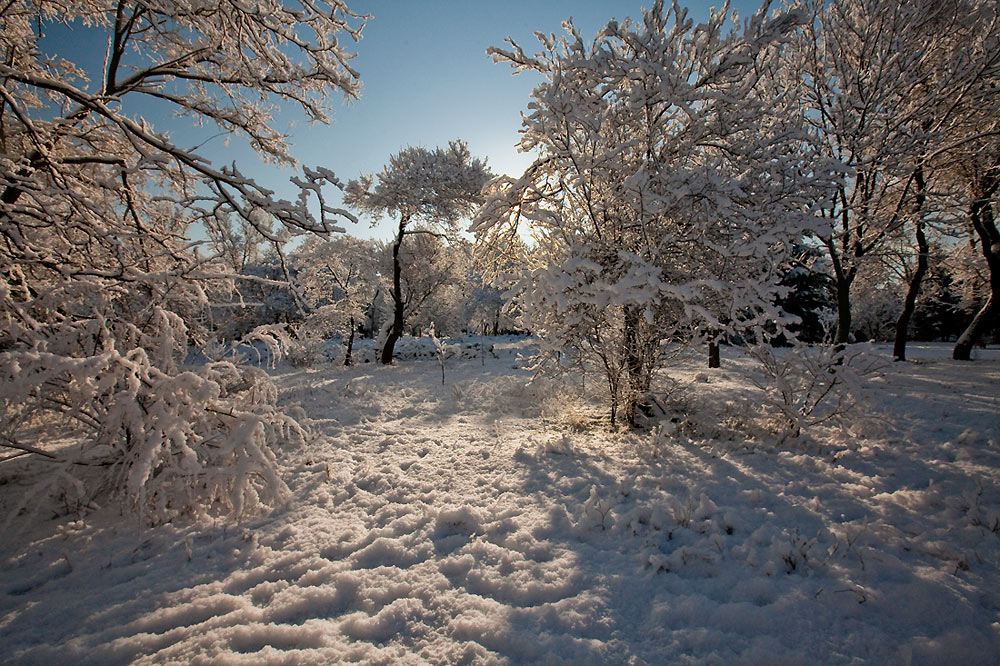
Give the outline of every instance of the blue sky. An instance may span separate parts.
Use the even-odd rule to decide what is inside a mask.
[[[561,33],[561,22],[570,17],[585,36],[592,36],[612,18],[637,17],[646,0],[507,0],[503,2],[481,2],[477,0],[374,0],[349,3],[353,10],[373,15],[364,30],[354,63],[362,76],[362,99],[348,107],[337,107],[331,127],[297,126],[294,132],[295,154],[304,164],[322,163],[343,178],[380,170],[389,156],[407,145],[438,146],[458,137],[467,140],[474,155],[486,157],[496,173],[520,174],[530,162],[530,157],[516,151],[522,114],[539,79],[529,74],[514,75],[508,64],[494,64],[485,51],[490,45],[503,46],[505,37],[511,36],[528,51],[537,45],[535,31]],[[708,9],[722,1],[688,3],[695,22],[707,17]],[[760,4],[756,2],[735,3],[741,16],[750,15]],[[374,230],[376,237],[387,237],[391,227],[385,223]],[[352,233],[368,235],[367,229],[351,229]]]
[[[303,165],[328,167],[343,180],[380,170],[392,154],[409,145],[438,146],[457,138],[467,140],[474,155],[487,158],[496,173],[520,174],[531,159],[515,150],[522,116],[538,79],[525,73],[515,76],[506,64],[494,64],[485,52],[489,46],[501,46],[509,35],[530,52],[537,44],[534,31],[562,33],[561,23],[570,16],[585,37],[593,36],[608,20],[639,16],[641,7],[652,0],[508,0],[501,2],[466,0],[348,0],[353,11],[373,16],[364,28],[362,40],[353,46],[357,56],[352,64],[360,73],[363,87],[360,101],[347,105],[335,99],[331,125],[310,125],[302,114],[290,111],[278,116],[279,127],[292,133],[293,154]],[[200,152],[217,164],[236,162],[242,170],[287,199],[295,194],[285,185],[292,172],[262,163],[243,142],[216,137],[203,146]],[[374,228],[366,221],[347,227],[355,235],[388,238],[392,228],[386,221]],[[185,147],[195,144],[206,132],[192,133],[190,141],[185,141],[186,126],[170,121],[168,128],[175,142]],[[710,6],[721,4],[721,0],[686,2],[694,21],[704,20]],[[743,18],[750,15],[760,3],[741,0],[733,4]],[[157,129],[163,128],[163,119],[155,118]],[[87,31],[75,32],[83,40]]]

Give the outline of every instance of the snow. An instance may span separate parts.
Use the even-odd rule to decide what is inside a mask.
[[[751,361],[727,347],[720,371],[705,371],[700,358],[677,361],[667,370],[681,388],[667,400],[682,418],[649,431],[610,431],[594,421],[592,408],[551,379],[531,381],[519,357],[531,341],[509,338],[492,344],[492,352],[449,358],[444,387],[437,362],[423,356],[388,367],[372,364],[273,369],[285,405],[300,404],[325,438],[277,453],[292,497],[283,508],[240,524],[176,523],[146,529],[110,506],[83,517],[13,518],[0,545],[0,663],[429,664],[994,664],[1000,638],[1000,351],[979,349],[974,363],[952,362],[944,345],[911,345],[908,363],[890,364],[868,384],[862,434],[829,427],[777,446],[745,426],[759,415],[761,398],[747,378]],[[0,466],[2,507],[24,490],[29,468]]]

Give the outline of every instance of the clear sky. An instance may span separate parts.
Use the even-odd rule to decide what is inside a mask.
[[[487,158],[494,173],[520,174],[531,160],[516,150],[522,111],[526,111],[531,91],[540,80],[526,73],[515,76],[507,64],[494,64],[485,51],[490,46],[502,46],[509,35],[530,53],[537,47],[535,31],[562,33],[561,23],[570,16],[585,37],[591,37],[611,19],[639,16],[642,5],[651,5],[653,0],[348,0],[348,6],[358,13],[372,15],[363,31],[363,39],[352,48],[358,54],[352,63],[362,77],[361,99],[347,106],[335,99],[331,125],[310,125],[301,113],[287,112],[277,118],[281,130],[291,127],[293,154],[302,164],[326,166],[344,180],[380,170],[390,155],[409,145],[432,148],[457,138],[467,140],[474,155]],[[216,137],[200,149],[216,165],[236,162],[239,168],[286,199],[295,195],[286,183],[292,172],[261,163],[244,143]],[[176,143],[187,148],[202,139],[184,140],[187,126],[150,117],[158,130],[166,125]],[[373,229],[367,221],[347,226],[350,234],[388,238],[392,229],[386,222]],[[704,20],[710,6],[720,5],[723,0],[684,0],[694,21]],[[733,6],[746,18],[760,5],[756,0],[739,0]],[[98,67],[103,50],[94,55]],[[73,32],[82,40],[86,31]]]

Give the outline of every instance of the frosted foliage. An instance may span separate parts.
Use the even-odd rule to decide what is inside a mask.
[[[461,327],[454,312],[460,308],[460,302],[463,297],[463,272],[466,248],[458,243],[446,244],[443,240],[428,234],[415,234],[400,248],[399,259],[401,270],[401,291],[405,305],[404,314],[408,326],[425,328],[436,318],[439,331],[455,331]]]
[[[483,200],[482,191],[491,176],[485,162],[472,156],[465,141],[451,141],[447,148],[409,147],[392,156],[388,165],[379,174],[363,176],[346,184],[344,202],[378,219],[385,214],[399,219],[392,247],[392,282],[390,292],[392,298],[393,320],[384,337],[379,336],[379,358],[382,363],[391,363],[396,342],[403,333],[407,315],[420,308],[422,304],[414,299],[424,300],[437,291],[436,285],[426,290],[427,282],[419,288],[420,294],[404,293],[403,270],[407,251],[413,255],[415,240],[404,243],[406,236],[422,235],[443,238],[450,232],[456,232],[460,219],[473,213]],[[410,292],[417,282],[411,272],[405,278]],[[431,243],[424,248],[441,249],[440,244]]]
[[[127,499],[149,522],[162,522],[182,513],[207,511],[245,514],[280,501],[288,490],[276,473],[271,447],[278,442],[303,439],[307,434],[296,422],[275,410],[276,391],[264,372],[222,361],[180,372],[165,353],[160,363],[150,356],[156,346],[150,339],[124,353],[115,347],[107,329],[97,331],[103,342],[88,355],[70,356],[37,349],[20,353],[5,352],[0,357],[0,371],[5,387],[0,404],[5,443],[17,444],[10,435],[40,421],[59,407],[76,434],[74,446],[58,451],[58,464],[73,474],[77,464],[81,480],[90,480],[93,466],[101,470],[99,480]],[[164,350],[176,350],[183,330],[177,317],[158,309],[154,314],[164,320],[159,342]],[[94,490],[79,485],[83,505],[94,499]]]
[[[675,336],[698,340],[770,325],[780,314],[772,307],[780,267],[796,241],[816,222],[816,202],[829,196],[836,174],[832,163],[810,152],[793,89],[782,82],[779,57],[782,46],[805,16],[792,9],[768,19],[763,10],[739,28],[729,28],[725,12],[714,13],[706,24],[694,26],[683,9],[657,2],[641,21],[610,22],[589,45],[568,20],[565,37],[539,35],[543,51],[530,57],[513,41],[510,50],[490,48],[495,60],[543,75],[544,81],[532,94],[531,113],[524,118],[522,149],[538,151],[539,157],[519,179],[499,178],[473,227],[484,248],[502,259],[514,228],[528,226],[538,243],[524,270],[507,276],[520,296],[526,326],[540,334],[549,357],[573,348],[581,362],[596,362],[607,377],[612,419],[621,404],[629,421],[659,362],[659,342]]]
[[[916,264],[922,236],[939,228],[949,234],[962,233],[968,222],[961,213],[979,196],[965,177],[980,164],[997,164],[988,146],[997,134],[997,88],[1000,18],[993,0],[958,0],[946,3],[924,0],[901,3],[890,0],[852,0],[811,4],[814,17],[786,52],[789,66],[800,79],[802,103],[809,109],[805,116],[815,145],[826,155],[844,163],[846,176],[837,193],[824,207],[825,224],[815,230],[819,245],[829,256],[830,273],[838,292],[838,344],[859,333],[870,333],[871,323],[864,321],[866,274],[883,268],[894,255],[896,245],[905,244],[905,256]],[[911,266],[906,267],[904,285],[915,278],[917,287],[924,273]],[[853,305],[862,317],[854,322]],[[897,336],[905,337],[905,321]]]
[[[275,391],[260,373],[227,363],[192,368],[182,365],[191,343],[207,349],[212,304],[233,301],[238,274],[266,241],[275,247],[285,273],[280,245],[298,233],[336,231],[336,221],[354,217],[326,203],[323,185],[340,185],[329,170],[305,168],[294,180],[302,195],[295,201],[282,201],[231,166],[216,167],[192,149],[181,148],[143,118],[154,104],[218,131],[242,135],[263,157],[293,163],[271,111],[295,105],[312,120],[326,121],[326,101],[332,92],[354,97],[360,84],[340,41],[360,37],[361,21],[341,3],[220,2],[54,3],[6,2],[0,11],[0,205],[0,451],[5,458],[28,455],[50,462],[54,478],[68,479],[84,504],[107,492],[126,497],[153,522],[191,511],[246,513],[279,501],[287,489],[276,475],[272,445],[306,433],[274,408]],[[78,52],[106,53],[102,68],[91,71],[58,55],[59,43],[40,40],[60,22],[73,28]],[[192,242],[187,232],[201,223],[211,242]]]
[[[289,257],[296,270],[296,283],[302,291],[309,309],[309,314],[301,330],[305,337],[322,338],[349,334],[355,323],[364,320],[366,308],[371,304],[380,285],[377,247],[373,241],[367,241],[348,236],[342,236],[332,239],[310,238]]]
[[[452,141],[448,147],[431,150],[420,147],[409,147],[390,157],[389,163],[379,174],[363,176],[346,184],[345,203],[377,216],[388,215],[401,218],[404,225],[412,220],[430,224],[453,224],[463,216],[472,212],[481,199],[480,192],[490,175],[485,163],[471,155],[464,141]]]

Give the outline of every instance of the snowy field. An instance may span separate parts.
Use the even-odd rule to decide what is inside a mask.
[[[805,439],[776,446],[753,427],[763,400],[746,378],[750,362],[726,348],[721,371],[704,371],[699,357],[669,370],[678,384],[664,401],[674,413],[655,431],[613,432],[593,422],[595,411],[550,380],[528,385],[513,342],[487,356],[449,360],[444,387],[436,360],[415,358],[396,365],[275,370],[286,404],[299,403],[324,437],[308,448],[279,452],[294,497],[285,508],[242,524],[189,524],[140,529],[135,518],[108,507],[84,518],[16,519],[6,527],[0,553],[0,663],[439,664],[997,664],[1000,646],[1000,351],[980,351],[974,363],[951,362],[949,346],[912,346],[910,364],[888,364],[866,389],[867,406],[848,428],[816,427]],[[0,495],[8,505],[29,479],[0,466]]]

